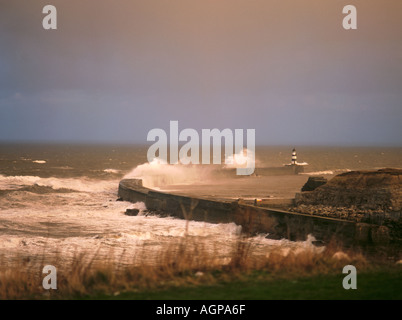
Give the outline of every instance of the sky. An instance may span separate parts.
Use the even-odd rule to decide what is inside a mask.
[[[179,120],[179,129],[256,129],[256,144],[273,145],[345,145],[402,146],[402,1],[398,0],[190,0],[78,0],[0,0],[0,141],[32,141],[123,143],[146,143],[147,133],[154,128],[168,129],[170,120]],[[343,30],[343,6],[352,4],[357,7],[357,30]],[[43,30],[43,7],[49,3],[57,8],[57,30]]]

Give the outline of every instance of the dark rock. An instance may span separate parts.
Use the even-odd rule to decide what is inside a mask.
[[[309,177],[309,178],[305,185],[302,187],[301,191],[312,191],[328,182],[326,178],[320,176],[318,177]]]
[[[127,209],[125,213],[125,215],[132,216],[137,216],[139,212],[139,209]]]

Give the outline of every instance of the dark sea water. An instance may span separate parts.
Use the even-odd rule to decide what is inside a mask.
[[[119,181],[139,165],[146,163],[147,146],[95,145],[0,144],[0,255],[6,258],[0,261],[8,261],[10,257],[19,257],[43,255],[50,257],[57,254],[65,259],[72,259],[78,252],[89,252],[107,256],[122,257],[123,253],[130,261],[138,256],[138,250],[153,252],[156,256],[165,246],[183,239],[186,233],[186,222],[178,219],[145,216],[141,214],[146,209],[144,203],[132,203],[116,201]],[[332,176],[336,173],[351,170],[374,169],[387,167],[402,168],[402,148],[351,148],[298,147],[298,161],[309,163],[305,168],[306,173]],[[206,242],[206,246],[224,259],[231,249],[242,228],[233,224],[211,224],[199,222],[191,222],[188,231],[188,235]],[[257,166],[281,166],[290,162],[292,146],[288,147],[261,147],[256,150]],[[262,235],[250,239],[264,252],[267,247],[295,248],[299,249],[312,248],[311,238],[303,242],[295,243],[285,240],[269,240]],[[129,208],[140,209],[140,216],[134,217],[125,216],[124,211]]]
[[[138,165],[147,162],[147,146],[79,145],[24,144],[0,144],[0,174],[6,176],[36,176],[44,178],[53,177],[62,178],[85,177],[96,179],[111,179],[122,177]],[[402,168],[402,148],[378,147],[374,148],[362,147],[298,147],[298,162],[308,162],[305,172],[336,171],[376,169],[387,167]],[[292,146],[287,147],[256,147],[256,166],[264,167],[281,166],[290,162]]]
[[[36,176],[44,178],[52,177],[63,178],[69,178],[86,177],[94,179],[112,179],[123,175],[128,172],[137,165],[147,161],[146,154],[148,148],[139,146],[113,146],[91,145],[60,145],[36,144],[32,145],[28,144],[6,144],[0,146],[0,174],[8,176]]]

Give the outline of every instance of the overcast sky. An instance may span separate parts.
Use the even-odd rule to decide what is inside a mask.
[[[297,0],[116,0],[112,1],[54,0],[0,0],[0,140],[57,141],[84,141],[146,143],[147,132],[154,128],[168,129],[170,120],[178,120],[180,128],[256,129],[257,144],[324,145],[402,145],[402,1],[398,0]],[[58,13],[58,30],[47,31],[42,28],[42,9],[47,3],[56,6]],[[342,7],[348,4],[356,5],[358,12],[358,29],[347,31],[342,28]]]

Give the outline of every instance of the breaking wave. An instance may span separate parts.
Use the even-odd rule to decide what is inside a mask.
[[[41,186],[34,184],[36,185],[31,186],[27,186],[22,188],[16,189],[14,189],[0,190],[0,196],[10,194],[8,193],[17,192],[28,192],[38,194],[60,193],[66,193],[77,192],[76,190],[68,189],[67,188],[53,189],[52,187],[46,186]]]
[[[300,173],[300,174],[305,175],[332,175],[339,174],[345,172],[349,172],[352,170],[348,169],[338,169],[334,170],[327,170],[311,172]]]
[[[139,165],[130,172],[124,176],[124,179],[130,179],[135,178],[143,180],[143,185],[150,188],[161,186],[179,184],[191,184],[207,180],[211,178],[211,174],[213,170],[213,166],[189,165],[182,165],[180,164],[172,165],[157,159],[155,159],[151,162]]]
[[[17,190],[28,186],[34,187],[38,190],[39,187],[44,187],[51,188],[55,190],[66,190],[84,192],[101,192],[115,190],[117,185],[118,181],[109,181],[90,179],[85,177],[79,178],[57,178],[53,177],[47,178],[43,178],[35,176],[6,176],[0,175],[0,190]]]

